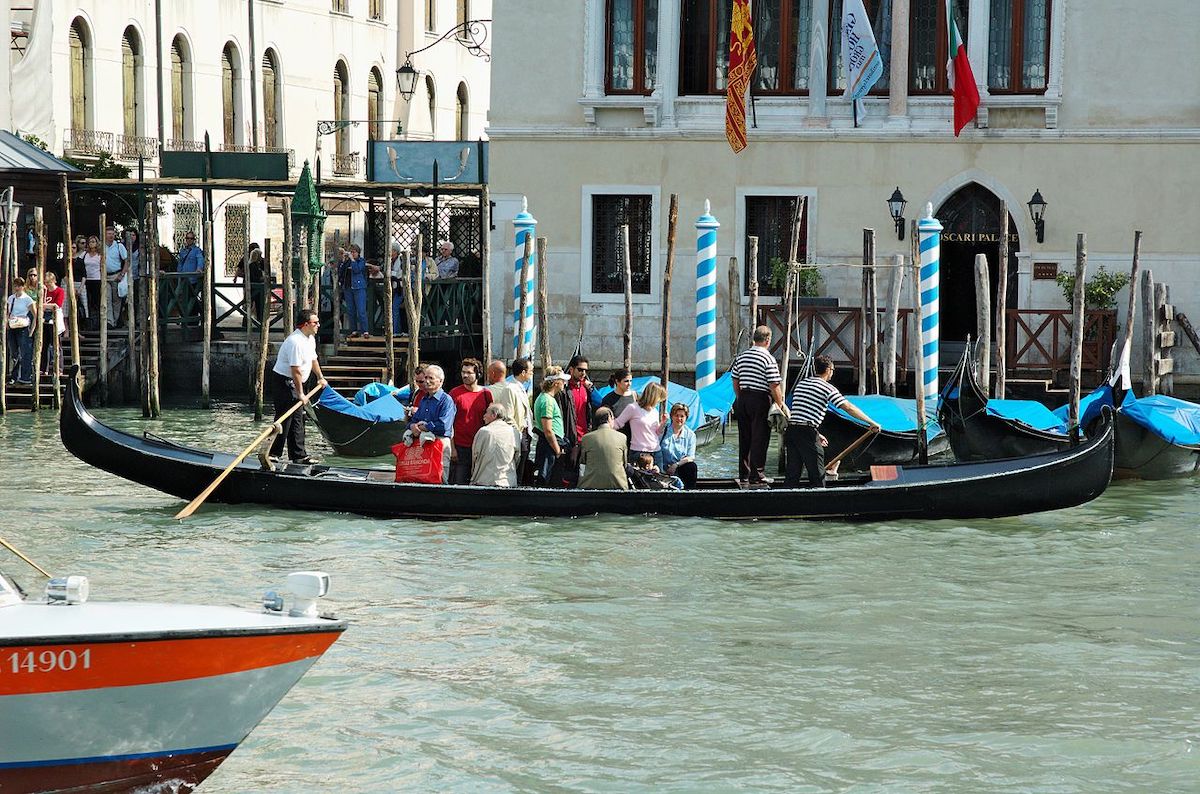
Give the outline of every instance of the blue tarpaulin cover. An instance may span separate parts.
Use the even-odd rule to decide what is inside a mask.
[[[377,382],[372,382],[362,387],[356,393],[353,399],[354,405],[363,406],[381,397],[391,395],[396,389],[388,384]],[[407,401],[409,389],[407,384],[400,389],[402,400]]]
[[[849,401],[881,425],[883,430],[893,432],[915,432],[917,428],[916,400],[890,397],[881,395],[846,395]],[[940,426],[933,417],[928,417],[926,428],[926,437],[931,440],[941,432]],[[830,406],[828,410],[833,411],[852,422],[867,427],[861,421],[842,410]]]
[[[1065,435],[1068,431],[1065,420],[1036,400],[988,399],[986,411],[990,415],[1016,421],[1038,430]]]
[[[1084,429],[1096,418],[1100,415],[1101,409],[1106,406],[1111,408],[1114,404],[1114,399],[1112,386],[1108,384],[1103,384],[1080,400],[1080,424]],[[1054,410],[1054,414],[1062,423],[1065,428],[1068,424],[1070,407],[1068,403]],[[1131,393],[1127,397],[1132,398]]]
[[[693,430],[698,429],[703,422],[703,413],[699,394],[694,390],[671,381],[668,387],[668,407],[678,402],[686,405],[689,410],[687,426]],[[658,383],[660,379],[656,376],[643,376],[633,380],[632,388],[640,394],[645,387],[651,382]],[[593,396],[593,404],[598,406],[604,397],[613,391],[611,387],[605,386],[595,389]]]
[[[699,390],[700,399],[705,414],[713,414],[720,415],[723,421],[727,420],[735,400],[731,373],[726,372],[713,383]]]
[[[379,422],[399,421],[405,419],[404,405],[392,397],[384,397],[376,399],[364,406],[357,405],[345,398],[333,388],[327,387],[321,392],[318,402],[324,407],[346,415],[354,416],[368,421]]]
[[[1127,393],[1120,409],[1121,413],[1175,445],[1200,446],[1200,405],[1165,395],[1155,395],[1136,399],[1132,393]]]

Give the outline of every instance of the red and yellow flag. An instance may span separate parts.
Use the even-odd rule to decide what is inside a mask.
[[[751,15],[750,0],[734,0],[732,12],[727,77],[726,133],[730,146],[736,154],[747,146],[746,113],[746,93],[757,64],[757,57]]]

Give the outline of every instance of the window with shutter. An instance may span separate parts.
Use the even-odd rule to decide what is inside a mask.
[[[84,130],[89,128],[88,117],[89,103],[87,79],[91,56],[89,39],[84,29],[82,20],[77,19],[72,23],[69,33],[70,57],[71,123],[72,129]]]
[[[628,226],[629,251],[631,270],[631,291],[635,294],[651,294],[653,216],[652,218],[652,195],[616,195],[594,194],[592,198],[592,292],[597,293],[624,293],[624,274],[623,253],[620,249],[619,229],[623,224]]]
[[[760,295],[782,295],[781,288],[772,283],[773,272],[779,262],[785,268],[790,254],[792,231],[797,204],[795,196],[745,196],[746,236],[744,250],[747,258],[743,271],[743,294],[748,294],[752,271],[752,264],[749,260],[749,237],[754,236],[758,238],[758,270]],[[801,262],[807,261],[807,216],[802,220],[796,258]]]
[[[262,66],[263,74],[264,137],[265,147],[279,147],[278,125],[280,93],[275,50],[269,49],[264,55]]]

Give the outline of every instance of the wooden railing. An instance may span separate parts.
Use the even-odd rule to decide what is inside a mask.
[[[838,366],[857,370],[860,352],[865,334],[863,310],[857,307],[802,306],[793,320],[791,341],[792,361],[797,362],[801,351],[829,357]],[[759,308],[759,322],[772,330],[771,352],[777,359],[782,360],[786,338],[784,330],[786,319],[784,306],[770,305]],[[912,349],[910,345],[911,309],[900,309],[898,321],[896,349],[898,377],[906,375],[912,358]],[[876,327],[881,329],[885,314],[881,310]],[[878,342],[882,348],[882,330]]]
[[[1071,309],[1012,309],[1007,312],[1008,321],[1007,368],[1011,370],[1047,370],[1054,374],[1069,369],[1073,319]],[[1106,372],[1110,364],[1111,352],[1117,329],[1116,312],[1112,310],[1087,310],[1084,317],[1084,338],[1082,350],[1082,370],[1090,372]]]

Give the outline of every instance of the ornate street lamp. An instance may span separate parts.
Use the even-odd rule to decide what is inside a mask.
[[[903,214],[907,203],[898,186],[897,186],[893,193],[887,202],[891,216],[894,220],[899,241],[905,239],[905,220]]]
[[[1036,239],[1039,244],[1044,243],[1044,215],[1047,205],[1039,190],[1035,188],[1035,192],[1028,204],[1030,215],[1035,225]]]
[[[472,55],[490,62],[490,54],[484,47],[488,35],[486,24],[491,23],[492,19],[475,19],[462,22],[444,33],[431,43],[420,49],[406,53],[404,64],[396,70],[397,89],[407,102],[415,93],[420,74],[412,62],[412,57],[452,37]]]

